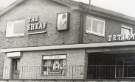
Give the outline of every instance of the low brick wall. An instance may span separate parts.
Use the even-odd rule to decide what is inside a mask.
[[[55,79],[51,80],[0,80],[0,82],[135,82],[135,80],[77,80],[79,79],[75,80],[69,80],[63,79],[65,80],[61,79],[63,80],[59,79]]]

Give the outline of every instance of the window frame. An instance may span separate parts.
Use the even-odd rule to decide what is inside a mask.
[[[131,30],[131,33],[129,34],[133,34],[133,28],[127,25],[122,24],[121,27],[121,35],[123,35],[122,32],[122,28],[123,28]]]
[[[7,21],[6,30],[6,37],[15,37],[24,36],[25,34],[25,27],[26,23],[25,19],[19,19],[17,20],[13,20]],[[24,22],[24,33],[14,33],[14,24],[19,22]],[[9,22],[11,26],[9,27],[8,28],[9,24],[8,26]],[[10,28],[10,29],[9,30],[9,28]],[[8,33],[7,34],[7,32],[8,32]]]
[[[65,76],[66,75],[66,72],[67,68],[64,69],[65,74],[64,72],[64,74],[43,74],[44,70],[43,72],[43,68],[44,64],[43,66],[43,61],[52,60],[60,60],[60,59],[45,59],[47,60],[43,59],[44,56],[59,56],[57,55],[61,56],[59,55],[65,55],[66,57],[66,58],[61,60],[66,60],[65,61],[65,67],[67,67],[67,58],[67,54],[57,54],[55,55],[42,55],[42,60],[41,69],[41,75],[44,76]],[[54,73],[55,73],[55,72],[54,71]]]
[[[100,18],[91,16],[86,16],[86,26],[88,22],[88,18],[89,18],[91,23],[90,27],[85,26],[87,27],[85,28],[90,28],[90,30],[86,29],[86,33],[89,33],[100,36],[105,37],[106,22],[105,19]],[[102,33],[98,33],[93,31],[93,20],[99,21],[104,23],[103,26],[103,35]]]

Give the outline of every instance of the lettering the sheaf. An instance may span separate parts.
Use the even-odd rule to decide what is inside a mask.
[[[30,24],[29,22],[27,29],[28,27],[28,31],[31,31],[42,30],[46,29],[48,24],[47,23],[37,22],[31,22]]]
[[[32,24],[29,24],[28,27],[28,31],[37,30],[42,30],[47,28],[47,23],[36,23]]]
[[[47,27],[47,23],[44,23],[40,22],[40,21],[39,17],[31,17],[29,20],[28,25],[27,29],[28,27],[28,31],[34,31],[39,30],[37,31],[41,30],[45,30]]]
[[[43,29],[46,29],[48,25],[48,23],[43,23]]]

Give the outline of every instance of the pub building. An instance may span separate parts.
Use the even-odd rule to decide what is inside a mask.
[[[18,0],[8,7],[3,10],[0,14],[0,40],[1,44],[0,48],[1,50],[0,54],[4,56],[3,79],[124,79],[135,78],[135,40],[134,36],[135,30],[135,19],[126,15],[87,4],[70,0]]]

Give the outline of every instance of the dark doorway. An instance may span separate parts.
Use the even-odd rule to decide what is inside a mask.
[[[135,57],[134,53],[124,53],[118,54],[114,53],[116,54],[106,53],[91,53],[89,54],[88,55],[88,62],[87,77],[89,79],[113,79],[134,78],[135,76]]]
[[[14,79],[18,79],[19,77],[19,65],[20,59],[18,58],[16,59],[12,59],[12,78]]]
[[[100,53],[101,54],[97,53],[91,53],[93,54],[89,54],[88,57],[88,71],[87,69],[88,73],[87,75],[88,79],[104,79],[108,78],[109,79],[114,78],[114,74],[115,75],[113,72],[115,71],[111,71],[109,70],[114,70],[114,67],[113,66],[115,63],[114,59],[112,55]]]

